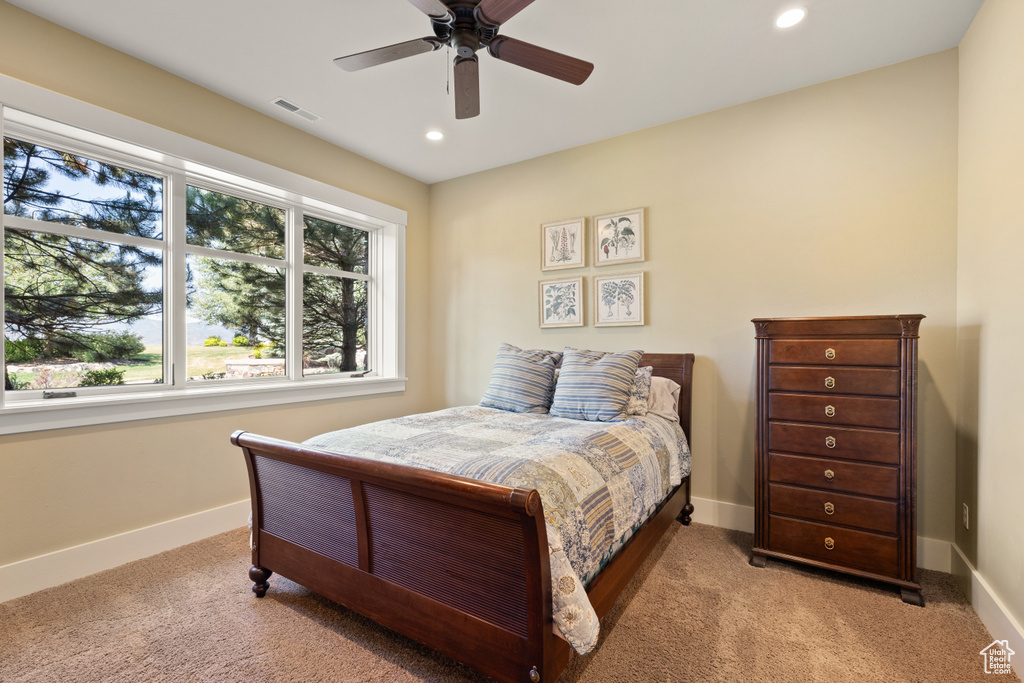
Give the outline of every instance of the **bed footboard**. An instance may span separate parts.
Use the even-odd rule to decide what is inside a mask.
[[[552,634],[549,557],[541,501],[536,491],[491,484],[422,469],[353,458],[239,431],[231,439],[244,450],[253,501],[253,566],[249,574],[257,597],[265,594],[274,571],[328,598],[502,681],[554,680],[557,672],[544,670],[558,644]]]

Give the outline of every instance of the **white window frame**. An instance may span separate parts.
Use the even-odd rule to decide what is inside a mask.
[[[405,248],[406,212],[306,177],[0,75],[0,132],[164,178],[164,374],[165,384],[82,389],[75,398],[41,399],[41,392],[0,393],[0,434],[14,433],[404,391],[405,387]],[[186,183],[278,206],[286,210],[287,336],[288,357],[285,377],[186,383],[184,282],[186,253],[216,251],[185,245],[185,189]],[[360,379],[330,374],[303,376],[301,364],[302,272],[319,272],[366,280],[370,283],[367,360],[372,373]],[[304,214],[369,232],[371,261],[366,275],[304,265],[302,256]],[[115,243],[127,242],[153,248],[159,241],[0,215],[0,226],[36,230]],[[5,310],[0,289],[0,313]]]

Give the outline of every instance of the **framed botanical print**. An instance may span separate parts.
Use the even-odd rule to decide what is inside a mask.
[[[634,209],[593,217],[594,231],[594,265],[600,266],[644,261],[644,208]]]
[[[581,217],[553,223],[548,223],[541,226],[541,243],[542,271],[576,268],[584,266],[585,254],[586,219]]]
[[[644,292],[643,288],[644,272],[630,273],[594,277],[593,312],[594,326],[628,326],[644,324]]]
[[[583,326],[583,277],[543,281],[539,282],[539,297],[540,327],[544,328],[555,327],[568,327]]]

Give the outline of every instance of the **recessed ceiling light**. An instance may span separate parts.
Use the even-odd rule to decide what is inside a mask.
[[[806,11],[801,8],[794,8],[782,13],[776,20],[776,26],[780,28],[788,28],[794,26],[804,19],[806,15]]]
[[[429,140],[438,141],[444,138],[444,134],[442,132],[435,130],[431,130],[426,133],[426,136]]]

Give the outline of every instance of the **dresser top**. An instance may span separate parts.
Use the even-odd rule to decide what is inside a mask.
[[[926,316],[919,314],[897,315],[771,318],[756,318],[751,321],[755,324],[757,338],[776,337],[805,337],[810,338],[833,337],[900,337],[917,338],[920,321]]]

